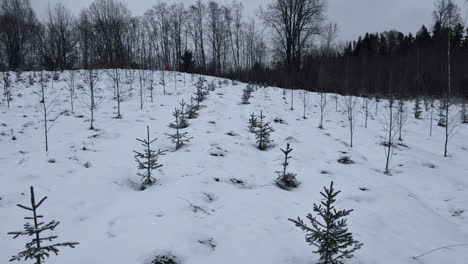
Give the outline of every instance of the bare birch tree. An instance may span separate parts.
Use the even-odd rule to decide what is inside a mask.
[[[447,30],[447,74],[447,85],[445,93],[445,104],[444,102],[445,110],[445,136],[444,153],[444,157],[448,157],[448,146],[449,140],[453,134],[453,130],[457,125],[448,122],[457,120],[449,116],[450,112],[451,100],[452,78],[451,60],[452,60],[451,56],[452,42],[451,38],[452,32],[455,26],[461,22],[460,7],[452,0],[437,0],[435,3],[435,9],[433,13],[433,17],[436,23],[440,23],[443,29]]]
[[[67,84],[68,88],[70,97],[70,104],[71,112],[73,115],[74,111],[74,106],[75,88],[75,83],[76,71],[72,70],[70,70],[68,71]]]
[[[384,148],[386,160],[385,169],[384,173],[389,175],[390,171],[390,165],[394,152],[394,144],[398,131],[398,112],[395,105],[395,99],[391,96],[388,101],[388,105],[386,111],[382,124],[384,135],[383,134],[384,141],[382,144]]]
[[[307,119],[306,112],[308,106],[309,92],[306,90],[302,90],[303,107],[303,119]]]
[[[59,117],[60,117],[61,113],[56,113],[56,108],[58,105],[58,99],[60,94],[52,92],[52,97],[49,101],[46,85],[47,80],[45,79],[43,71],[40,71],[40,90],[38,93],[40,97],[40,107],[37,108],[40,113],[41,112],[44,131],[45,147],[45,151],[48,152],[49,148],[49,143],[48,136],[49,132],[52,128]],[[55,82],[51,77],[51,91],[54,91],[53,83]]]
[[[90,68],[85,71],[84,76],[84,81],[85,83],[88,87],[88,93],[89,101],[90,102],[86,103],[90,112],[90,125],[89,129],[94,130],[95,113],[98,106],[102,101],[102,97],[98,96],[97,93],[97,88],[96,86],[98,82],[99,76],[99,72],[92,68]]]

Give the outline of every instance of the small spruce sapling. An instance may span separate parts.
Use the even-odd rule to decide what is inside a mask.
[[[197,104],[194,103],[194,100],[192,96],[191,95],[190,103],[187,107],[187,111],[186,111],[188,120],[189,119],[194,119],[198,117],[198,112],[199,108]]]
[[[201,78],[200,77],[196,85],[195,100],[196,100],[198,109],[200,108],[200,103],[204,101],[205,100],[207,95],[207,91],[205,91],[204,86],[204,80]]]
[[[31,72],[28,76],[28,78],[29,86],[33,86],[35,83],[34,77],[32,73]]]
[[[255,133],[255,131],[258,125],[258,120],[256,115],[254,114],[256,113],[252,113],[250,116],[249,122],[248,124],[248,128],[251,133]]]
[[[159,156],[165,155],[165,151],[158,150],[157,152],[151,148],[151,144],[157,140],[156,138],[151,140],[150,137],[149,126],[147,126],[147,139],[137,139],[137,141],[141,142],[144,148],[143,152],[134,151],[135,155],[135,159],[138,164],[138,169],[143,171],[136,174],[142,177],[142,182],[143,186],[149,186],[155,183],[156,179],[153,176],[153,171],[163,166],[163,165],[158,163]]]
[[[337,211],[334,207],[337,195],[341,192],[333,190],[333,183],[332,181],[329,190],[324,186],[324,192],[320,192],[324,199],[320,205],[314,204],[314,212],[323,219],[320,221],[309,213],[306,218],[311,222],[312,226],[308,227],[298,216],[297,220],[287,219],[292,222],[298,227],[306,232],[306,242],[317,247],[316,253],[320,254],[320,260],[319,264],[343,264],[344,259],[352,258],[355,251],[361,248],[363,244],[353,238],[352,232],[348,232],[346,217],[354,210],[345,210]]]
[[[208,90],[211,91],[215,91],[216,89],[216,85],[214,81],[212,81],[208,86]]]
[[[258,125],[256,130],[255,131],[255,135],[257,140],[258,148],[258,149],[262,150],[266,150],[270,145],[272,141],[270,139],[270,134],[275,131],[274,130],[271,126],[269,122],[264,121],[265,117],[261,111],[260,113]]]
[[[173,143],[175,144],[176,150],[180,149],[185,143],[189,142],[192,137],[189,137],[187,132],[181,132],[181,112],[179,109],[175,109],[175,110],[172,115],[173,115],[175,119],[174,123],[169,124],[170,127],[175,129],[177,131],[173,134],[166,134],[172,142]]]
[[[179,122],[178,124],[174,123],[172,123],[168,126],[175,129],[177,125],[179,129],[182,129],[187,128],[189,125],[187,120],[188,118],[188,114],[186,108],[187,110],[187,105],[183,99],[179,104],[181,108],[180,109]]]
[[[13,235],[15,239],[20,236],[29,236],[33,237],[31,241],[25,245],[26,249],[11,257],[10,261],[19,261],[23,260],[26,261],[30,259],[35,260],[35,264],[45,263],[45,259],[50,257],[51,252],[58,256],[59,248],[62,247],[69,247],[73,248],[80,243],[74,242],[66,242],[47,245],[43,245],[46,241],[51,242],[57,238],[57,236],[44,236],[43,232],[52,231],[61,223],[54,220],[47,223],[42,221],[43,216],[38,214],[37,210],[47,198],[47,197],[42,198],[37,204],[36,202],[33,188],[31,185],[30,189],[31,201],[31,205],[27,206],[19,204],[17,206],[28,211],[32,211],[32,216],[25,217],[26,220],[32,220],[32,223],[28,222],[24,225],[24,231],[19,231],[9,232],[8,235]]]
[[[463,104],[462,102],[460,113],[461,121],[463,124],[468,124],[468,107],[466,101],[467,100],[463,100]]]
[[[250,101],[251,94],[251,90],[246,87],[247,88],[243,89],[242,102],[242,104],[250,104],[249,99]]]
[[[287,143],[287,147],[286,150],[282,149],[280,150],[283,152],[284,156],[284,162],[282,163],[283,169],[283,171],[278,171],[279,176],[276,181],[277,186],[285,190],[290,190],[294,188],[298,187],[299,183],[296,179],[296,174],[289,172],[287,172],[287,167],[289,166],[289,162],[288,162],[292,157],[288,155],[291,153],[293,149],[291,148],[289,143]]]

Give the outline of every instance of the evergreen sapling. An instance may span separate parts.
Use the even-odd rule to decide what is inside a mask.
[[[195,100],[196,100],[198,109],[200,109],[200,103],[204,101],[206,99],[207,93],[204,88],[204,80],[201,78],[200,77],[196,85]]]
[[[166,134],[171,140],[174,145],[175,143],[176,150],[180,149],[184,144],[190,141],[191,137],[189,137],[187,132],[181,132],[180,130],[182,129],[181,122],[181,112],[179,109],[175,109],[173,113],[174,119],[175,117],[175,122],[170,124],[170,127],[175,129],[177,131],[173,134]]]
[[[154,184],[156,180],[153,176],[153,171],[163,166],[163,165],[158,163],[159,156],[165,155],[165,151],[158,150],[157,152],[151,148],[151,144],[157,140],[156,138],[151,140],[150,137],[149,126],[147,126],[147,139],[137,139],[137,141],[141,142],[144,148],[143,152],[134,151],[135,155],[135,159],[138,164],[138,169],[142,171],[137,173],[141,178],[142,176],[142,181],[143,187],[148,186]]]
[[[284,162],[282,163],[283,169],[283,171],[278,171],[279,176],[276,181],[277,186],[285,190],[290,190],[294,188],[298,187],[299,183],[296,179],[296,174],[289,172],[287,172],[287,168],[289,165],[289,161],[292,157],[288,155],[292,152],[293,149],[291,148],[289,143],[287,143],[287,147],[286,150],[281,149],[284,155]]]
[[[251,95],[251,91],[247,88],[246,87],[243,91],[242,100],[242,104],[250,104],[249,102]]]
[[[312,214],[307,214],[307,218],[313,226],[309,227],[298,216],[297,220],[287,219],[292,222],[298,227],[306,232],[306,242],[317,247],[316,253],[320,254],[320,260],[319,264],[343,264],[344,259],[352,258],[355,251],[361,248],[363,244],[353,238],[353,234],[348,231],[346,217],[354,210],[345,210],[337,211],[333,206],[337,196],[341,192],[333,190],[333,181],[329,189],[324,186],[324,192],[320,192],[324,199],[320,205],[314,204],[314,212],[318,214],[322,219],[322,221],[317,220]]]
[[[181,108],[180,109],[179,122],[178,124],[172,123],[169,126],[169,127],[174,128],[177,126],[181,129],[187,128],[189,125],[187,119],[188,119],[188,115],[186,109],[187,109],[187,105],[183,99],[179,104]]]
[[[251,133],[255,133],[255,131],[258,125],[258,121],[257,117],[253,112],[250,116],[249,122],[248,124],[248,128]]]
[[[215,91],[216,89],[216,85],[214,81],[212,81],[208,86],[208,91]]]
[[[270,139],[270,134],[275,131],[274,130],[271,126],[269,122],[264,121],[265,117],[261,111],[260,113],[258,125],[255,131],[255,135],[257,140],[258,148],[258,149],[262,150],[266,150],[270,145],[272,141]]]
[[[194,104],[194,100],[192,96],[191,96],[190,100],[190,104],[187,107],[187,112],[186,110],[187,118],[190,119],[194,119],[198,117],[198,112],[199,108],[198,105]]]
[[[30,207],[25,205],[17,204],[18,207],[32,212],[32,216],[25,217],[26,220],[32,220],[32,223],[28,222],[24,224],[24,231],[19,231],[9,232],[8,235],[13,235],[15,239],[20,236],[29,236],[33,237],[32,240],[25,245],[26,249],[11,257],[10,261],[20,261],[22,260],[26,261],[30,259],[35,260],[35,264],[45,263],[45,259],[50,257],[51,252],[58,256],[59,248],[62,247],[69,247],[73,248],[80,243],[74,242],[66,242],[47,245],[43,245],[46,241],[51,242],[58,237],[53,235],[44,237],[44,232],[53,231],[61,223],[54,220],[47,223],[41,221],[44,217],[38,214],[37,210],[47,198],[47,197],[42,198],[38,203],[36,203],[33,186],[30,187],[31,203]]]

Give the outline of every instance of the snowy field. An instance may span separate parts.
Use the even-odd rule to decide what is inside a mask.
[[[40,114],[38,74],[32,87],[28,80],[29,73],[23,73],[23,81],[16,82],[14,74],[11,107],[7,108],[5,101],[0,102],[0,263],[7,263],[10,257],[23,249],[28,237],[13,239],[6,232],[21,230],[27,212],[17,207],[16,203],[29,204],[29,186],[33,185],[38,197],[49,196],[40,209],[46,221],[54,219],[62,222],[53,233],[59,236],[58,241],[76,241],[80,243],[75,249],[63,248],[58,256],[53,256],[47,263],[74,264],[146,264],[159,254],[172,254],[185,264],[313,264],[319,257],[304,241],[304,233],[286,219],[299,217],[304,218],[321,199],[320,191],[333,180],[337,189],[342,191],[337,200],[337,209],[355,209],[348,218],[349,229],[364,246],[346,263],[377,264],[423,263],[428,264],[468,264],[468,247],[461,246],[436,251],[416,259],[411,258],[430,250],[444,246],[468,243],[468,125],[460,125],[449,145],[450,158],[443,158],[444,129],[434,124],[433,137],[429,136],[429,112],[423,111],[423,120],[415,120],[413,113],[413,103],[407,103],[408,117],[403,133],[404,141],[396,148],[391,165],[392,175],[384,175],[385,155],[382,145],[382,120],[385,102],[381,102],[376,117],[374,100],[368,128],[364,128],[364,119],[360,106],[353,148],[348,147],[349,130],[341,106],[337,112],[331,95],[323,131],[317,128],[319,120],[318,96],[313,93],[308,94],[307,120],[302,118],[302,92],[294,92],[294,111],[290,110],[290,92],[283,99],[282,88],[257,88],[249,105],[241,104],[242,91],[246,84],[223,84],[209,95],[196,119],[185,129],[193,139],[177,152],[165,134],[174,131],[167,125],[173,121],[172,112],[181,99],[188,101],[195,88],[189,75],[178,74],[176,85],[172,73],[166,73],[166,96],[161,85],[155,86],[154,102],[150,102],[149,93],[145,90],[143,111],[140,107],[138,78],[121,106],[123,119],[116,119],[116,105],[109,76],[102,72],[98,83],[100,104],[96,112],[95,130],[89,130],[89,119],[87,87],[78,75],[76,93],[74,114],[70,113],[69,95],[65,71],[52,89],[50,80],[47,98],[59,97],[56,113],[65,111],[49,132],[49,153],[44,150],[43,125]],[[165,165],[156,171],[157,184],[143,191],[136,190],[140,183],[133,151],[142,149],[136,138],[145,138],[147,124],[157,147],[169,151],[158,160]],[[267,151],[260,151],[256,148],[254,135],[247,130],[249,115],[261,111],[272,122],[274,146]],[[289,141],[293,149],[290,171],[296,173],[301,186],[290,192],[279,189],[274,183],[283,158],[280,148],[284,148]],[[336,162],[342,156],[348,156],[356,163],[347,165]]]

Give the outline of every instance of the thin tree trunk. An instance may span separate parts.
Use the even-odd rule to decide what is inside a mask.
[[[151,155],[148,155],[151,153],[150,144],[150,137],[149,126],[147,126],[147,143],[148,141],[147,148],[147,160],[148,164],[147,169],[147,179],[150,180],[151,180],[151,165],[150,167],[151,161]]]
[[[306,116],[306,101],[307,91],[305,90],[304,89],[303,94],[304,92],[303,97],[304,95],[303,100],[303,107],[304,105],[303,114],[303,119],[304,119],[308,118]]]
[[[392,144],[392,139],[393,121],[393,102],[390,102],[390,106],[389,109],[390,113],[389,120],[389,124],[388,141],[387,140],[388,147],[386,161],[385,173],[388,174],[389,172],[389,167],[390,159]]]
[[[90,100],[91,100],[90,104],[91,115],[90,126],[90,130],[94,130],[94,113],[95,107],[94,88],[94,81],[93,70],[90,70],[88,74],[89,74],[90,95]]]
[[[47,108],[45,100],[45,96],[44,83],[43,74],[41,70],[41,101],[43,108],[44,129],[45,145],[45,149],[47,153],[48,151],[48,133],[47,114]]]
[[[369,99],[367,98],[365,98],[365,128],[369,127],[368,126],[368,122],[369,110]]]
[[[291,89],[291,108],[290,109],[291,111],[294,110],[293,103],[294,105],[294,91],[295,90]]]
[[[450,37],[451,31],[449,28],[448,37],[448,43],[447,58],[448,78],[448,83],[446,95],[446,110],[445,108],[446,115],[445,120],[446,118],[445,135],[444,158],[448,156],[448,151],[449,131],[449,124],[450,126],[449,117],[450,100],[451,86],[451,39]]]
[[[432,136],[433,120],[433,116],[434,104],[435,103],[431,102],[431,106],[430,119],[430,136]]]

